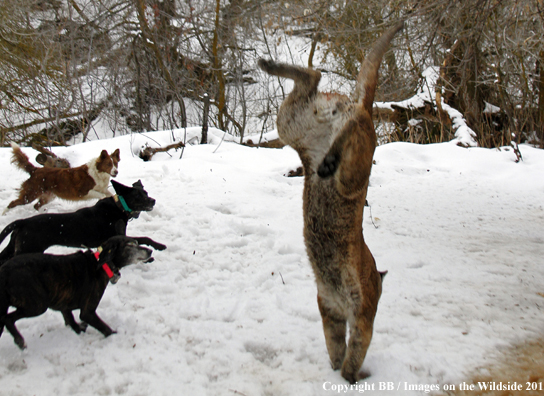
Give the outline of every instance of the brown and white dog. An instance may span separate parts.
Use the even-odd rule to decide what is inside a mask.
[[[48,203],[56,197],[67,200],[76,201],[97,198],[99,199],[113,195],[107,190],[111,178],[117,176],[120,157],[119,149],[116,149],[110,156],[106,150],[102,150],[100,156],[79,167],[65,169],[61,168],[37,167],[32,164],[17,144],[12,143],[13,155],[11,163],[30,174],[30,178],[23,182],[19,191],[19,197],[11,202],[4,212],[16,206],[28,204],[37,199],[39,201],[33,206],[36,210]]]

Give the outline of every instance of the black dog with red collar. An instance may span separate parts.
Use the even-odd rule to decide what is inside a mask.
[[[112,265],[110,268],[110,265],[106,262],[102,263],[102,268],[108,277],[111,284],[116,284],[120,278],[121,276],[119,269]],[[94,255],[98,262],[100,258],[100,253],[102,249],[100,246],[97,251],[94,254]]]
[[[0,336],[5,327],[13,335],[15,343],[23,350],[27,345],[15,325],[16,320],[42,315],[48,308],[62,312],[66,324],[79,334],[85,331],[88,324],[97,329],[107,337],[115,332],[97,316],[96,310],[109,282],[115,283],[119,278],[121,268],[134,263],[152,261],[152,250],[138,245],[136,240],[123,236],[115,236],[103,243],[97,255],[89,250],[67,255],[56,255],[37,253],[19,255],[6,262],[0,269]],[[81,324],[75,321],[72,310],[80,309]],[[9,306],[16,307],[15,311],[8,313]]]

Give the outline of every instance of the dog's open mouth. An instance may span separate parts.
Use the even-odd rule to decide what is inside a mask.
[[[132,217],[138,217],[142,211],[149,212],[153,210],[153,206],[147,206],[140,210],[134,210],[132,213]]]
[[[149,203],[144,206],[142,206],[137,209],[133,209],[131,213],[131,216],[134,218],[138,218],[141,212],[144,211],[149,212],[153,210],[155,203],[156,202],[151,202],[153,203]]]
[[[135,258],[137,262],[149,263],[154,261],[154,257],[152,257],[152,251],[153,250],[142,247],[138,247],[138,251],[135,254]]]

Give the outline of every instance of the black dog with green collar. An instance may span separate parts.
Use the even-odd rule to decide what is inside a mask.
[[[94,206],[80,209],[74,212],[57,214],[42,214],[12,222],[0,233],[0,244],[11,232],[11,238],[7,246],[0,254],[0,265],[15,256],[25,253],[42,253],[51,246],[56,245],[78,248],[82,247],[95,248],[111,237],[119,235],[125,236],[128,221],[139,216],[140,212],[153,210],[155,199],[149,197],[140,180],[129,187],[112,180],[111,183],[117,195],[99,200]],[[166,246],[147,237],[131,237],[141,244],[150,246],[157,250],[165,250]]]

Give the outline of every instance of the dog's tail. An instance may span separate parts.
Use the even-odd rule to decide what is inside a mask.
[[[362,100],[363,108],[372,114],[372,109],[378,78],[378,70],[384,54],[385,54],[391,41],[397,32],[401,30],[404,26],[404,21],[400,21],[386,31],[375,43],[365,58],[358,77],[355,93],[355,100],[358,101]]]
[[[4,328],[5,324],[3,320],[3,319],[8,313],[9,308],[10,304],[9,301],[9,297],[7,294],[5,277],[4,277],[0,279],[0,336],[2,335]]]
[[[15,251],[15,240],[13,237],[9,242],[7,246],[0,253],[0,266],[2,266],[5,262],[14,257]],[[26,219],[21,219],[13,222],[6,226],[0,233],[0,243],[2,243],[5,238],[11,233],[19,228]]]
[[[7,225],[0,233],[0,243],[2,243],[5,238],[12,232],[19,227],[20,223],[24,220],[20,219],[22,220],[17,220]]]
[[[18,144],[12,142],[11,145],[13,152],[11,163],[16,165],[19,168],[32,175],[37,168],[30,162],[28,156],[22,152]]]

